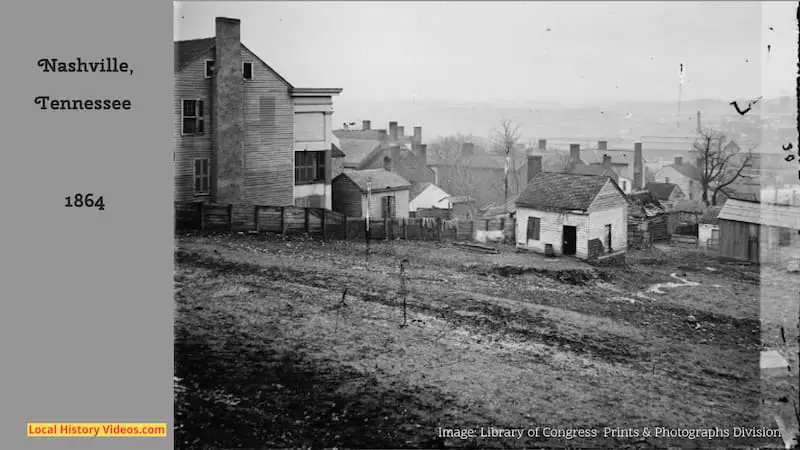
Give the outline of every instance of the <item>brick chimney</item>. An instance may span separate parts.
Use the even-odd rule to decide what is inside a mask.
[[[542,154],[534,154],[533,152],[529,152],[527,158],[527,176],[526,181],[530,181],[532,177],[542,172]]]
[[[681,157],[675,157],[674,160],[674,164],[679,166],[683,164],[683,158]]]
[[[244,110],[242,66],[240,36],[240,20],[222,17],[217,17],[215,22],[216,26],[214,72],[211,93],[212,128],[211,132],[213,149],[212,168],[212,189],[214,202],[227,204],[242,203],[244,199]]]
[[[404,126],[398,126],[398,138],[402,138],[406,135],[405,134]]]
[[[461,152],[462,156],[473,156],[474,154],[474,143],[463,143]]]
[[[546,149],[547,142],[546,139],[539,139],[538,142],[538,149],[541,151],[545,151]]]
[[[390,157],[392,161],[392,169],[395,169],[401,160],[401,147],[399,146],[393,146],[390,151]]]
[[[645,184],[644,167],[643,162],[642,145],[641,141],[634,144],[634,151],[633,184],[636,189],[644,189]]]
[[[606,154],[604,154],[602,163],[603,167],[608,168],[606,169],[611,169],[611,161],[612,159],[610,155]]]
[[[388,156],[384,156],[383,161],[384,165],[383,166],[385,171],[392,171],[393,169],[392,159],[391,157],[387,155]]]
[[[377,130],[378,140],[382,142],[388,139],[387,131],[385,129],[379,129]]]
[[[570,149],[569,166],[571,170],[575,165],[579,163],[580,159],[580,144],[570,144]]]
[[[424,166],[427,162],[427,145],[423,144],[413,144],[413,152],[422,163]]]
[[[396,141],[398,137],[398,123],[395,121],[390,121],[389,124],[389,132],[390,136],[393,141]]]
[[[362,130],[365,131],[369,131],[371,128],[371,121],[369,120],[363,120],[362,123]]]
[[[414,138],[414,142],[418,144],[422,144],[422,127],[420,126],[416,126],[413,128]]]
[[[598,141],[598,149],[602,151],[604,151],[608,149],[607,146],[608,142],[606,141]]]

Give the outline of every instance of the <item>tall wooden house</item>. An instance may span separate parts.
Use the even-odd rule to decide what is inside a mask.
[[[184,202],[203,202],[233,204],[256,204],[276,206],[310,206],[331,208],[332,126],[333,98],[342,91],[337,88],[299,88],[292,85],[240,41],[240,19],[217,17],[215,37],[175,42],[174,95],[175,144],[174,151],[175,201]]]

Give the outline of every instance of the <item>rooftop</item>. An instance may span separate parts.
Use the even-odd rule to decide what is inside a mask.
[[[734,199],[730,199],[726,201],[718,215],[718,220],[729,220],[733,221],[800,230],[800,206],[794,205],[780,205],[739,200]]]
[[[533,176],[516,201],[516,206],[551,211],[587,210],[605,184],[609,182],[610,178],[603,176],[570,174],[543,172]]]
[[[399,189],[408,188],[412,185],[408,181],[396,173],[382,169],[372,169],[368,170],[361,170],[345,172],[336,177],[348,177],[363,193],[367,192],[368,187],[373,191],[378,191],[390,189]]]

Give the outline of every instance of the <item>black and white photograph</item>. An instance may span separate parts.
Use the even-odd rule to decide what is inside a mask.
[[[174,448],[179,449],[260,448],[544,448],[562,449],[739,448],[797,448],[800,441],[800,183],[798,25],[800,7],[796,2],[358,1],[174,2],[173,174],[174,178]]]

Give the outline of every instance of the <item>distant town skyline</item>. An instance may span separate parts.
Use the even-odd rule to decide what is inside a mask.
[[[397,99],[487,101],[521,100],[558,102],[571,104],[637,100],[676,101],[705,98],[722,99],[769,97],[793,94],[796,74],[797,37],[795,2],[329,2],[177,2],[174,10],[175,40],[213,36],[216,15],[242,19],[242,41],[280,73],[299,86],[344,88],[343,97],[360,100],[384,100]],[[680,64],[684,66],[684,84],[680,89]]]

